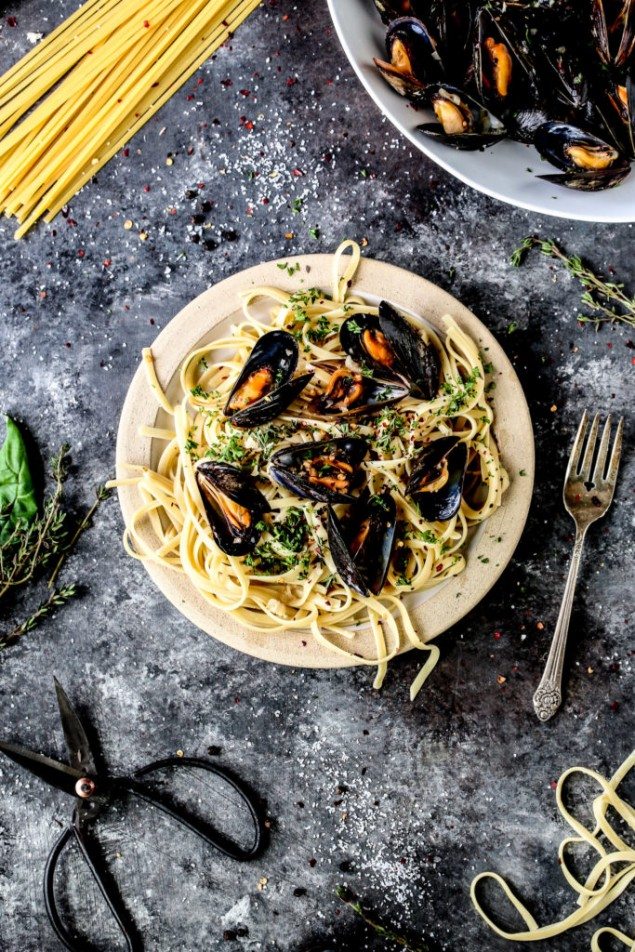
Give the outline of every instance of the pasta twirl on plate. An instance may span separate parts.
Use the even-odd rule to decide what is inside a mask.
[[[136,485],[142,502],[125,530],[124,544],[130,555],[181,571],[213,607],[232,614],[245,627],[263,632],[306,628],[324,646],[354,662],[377,665],[376,688],[381,685],[388,663],[405,644],[426,651],[428,656],[410,691],[413,698],[438,659],[438,648],[423,641],[408,616],[408,595],[433,587],[464,570],[467,534],[499,507],[509,481],[493,435],[494,414],[489,397],[491,367],[484,361],[476,344],[448,314],[442,337],[423,321],[408,317],[409,331],[430,356],[436,377],[431,399],[423,399],[414,386],[397,397],[371,367],[356,365],[341,345],[340,330],[345,322],[357,332],[361,323],[376,320],[380,310],[349,291],[361,256],[358,245],[346,240],[333,256],[332,293],[305,286],[298,272],[298,290],[293,293],[271,286],[253,288],[242,295],[243,320],[232,327],[229,336],[207,343],[187,355],[180,370],[180,397],[174,406],[158,381],[150,349],[142,353],[147,379],[160,407],[174,420],[171,428],[143,427],[141,433],[161,446],[155,468],[131,466],[132,476],[115,484]],[[369,500],[388,500],[396,521],[386,574],[375,594],[346,583],[333,553],[329,521],[346,523],[347,506],[303,498],[276,479],[276,456],[283,448],[305,446],[309,455],[317,442],[334,439],[364,441],[369,451],[359,467],[363,484],[358,510]],[[304,389],[271,420],[247,426],[228,410],[254,346],[275,328],[297,341],[298,362],[291,383]],[[237,556],[222,550],[211,530],[208,500],[201,494],[201,473],[211,465],[248,475],[270,507],[251,528],[257,542]],[[447,445],[465,446],[456,510],[449,518],[428,519],[408,488],[423,454]],[[319,408],[337,383],[356,381],[361,393],[369,380],[380,398],[373,409],[322,412]],[[438,461],[421,492],[435,491],[449,483],[447,460]],[[361,625],[373,631],[375,657],[360,657],[355,636]],[[238,529],[247,511],[234,503],[227,517]],[[264,322],[255,314],[255,302],[271,301],[270,319]],[[150,546],[141,528],[149,521],[157,541]],[[240,395],[259,384],[259,373],[252,373]],[[316,484],[326,481],[320,471],[311,469]],[[292,277],[300,266],[280,264]]]

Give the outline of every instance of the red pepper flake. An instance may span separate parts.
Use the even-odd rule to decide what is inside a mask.
[[[127,148],[124,148],[122,153],[123,157],[129,157],[130,153],[130,149],[126,147]]]
[[[239,120],[240,125],[247,129],[248,131],[252,131],[254,127],[253,121],[248,120],[246,116],[241,116]]]
[[[293,168],[291,174],[296,177],[300,177],[305,175],[305,173],[299,168]]]
[[[200,86],[204,84],[204,82],[203,78],[199,77],[197,80],[197,85]]]
[[[285,22],[289,20],[290,18],[290,14],[284,14],[282,17],[283,22]]]
[[[147,20],[145,20],[143,24],[144,28],[149,28],[150,26],[150,22]]]
[[[293,77],[288,77],[286,81],[286,86],[291,87],[296,84],[298,82],[297,78]]]
[[[205,189],[206,185],[205,182],[198,182],[197,184],[197,188],[200,189]]]
[[[611,711],[616,712],[618,711],[620,707],[620,703],[617,701],[613,701],[610,705],[610,707]]]
[[[242,96],[247,97],[251,95],[251,91],[248,89],[240,89],[239,92]]]
[[[234,82],[229,78],[225,78],[227,79],[221,80],[221,84],[224,88],[228,88],[232,86]]]
[[[103,266],[106,268],[110,267],[112,263],[112,259],[108,258],[107,258],[103,260]]]
[[[551,782],[550,780],[550,787],[552,790],[556,790],[557,788],[557,781],[552,780]]]
[[[436,567],[435,571],[438,573],[438,572],[442,571],[443,567],[443,565],[442,564],[438,564]]]
[[[46,298],[47,296],[47,291],[45,290],[39,290],[38,295],[39,299],[42,300]]]
[[[176,207],[172,207],[174,206],[170,207],[167,209],[169,215],[175,215],[177,214],[177,210]]]
[[[264,196],[261,200],[261,204],[266,206],[267,205],[270,203],[270,199],[268,197]]]
[[[502,636],[502,633],[499,631],[494,631],[494,632],[493,636],[495,640],[500,640]]]
[[[9,27],[17,27],[18,23],[17,19],[13,16],[9,16],[6,18],[6,22]]]
[[[143,191],[147,193],[148,193],[151,191],[151,187],[149,184],[145,184],[143,187]]]
[[[635,356],[631,358],[631,363],[634,367],[635,366]]]
[[[85,250],[80,248],[77,252],[77,257],[80,258],[80,259],[85,257]]]

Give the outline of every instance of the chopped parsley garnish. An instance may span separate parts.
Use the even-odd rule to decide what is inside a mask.
[[[191,388],[190,392],[192,396],[197,397],[203,399],[208,399],[210,396],[209,392],[205,390],[199,385],[198,385],[193,388]]]
[[[326,316],[327,315],[320,315],[315,325],[309,329],[308,336],[311,341],[317,343],[321,342],[336,331],[336,326],[331,324]]]
[[[237,463],[244,459],[248,452],[241,442],[241,436],[236,434],[225,436],[220,439],[207,450],[205,456],[219,462]]]

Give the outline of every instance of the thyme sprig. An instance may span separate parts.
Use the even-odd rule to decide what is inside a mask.
[[[9,630],[0,640],[0,650],[10,646],[25,634],[39,625],[43,620],[78,594],[79,588],[75,582],[60,588],[53,588],[48,596],[26,619]]]
[[[411,952],[433,952],[432,948],[426,942],[414,941],[381,924],[364,909],[360,900],[346,887],[339,885],[336,889],[336,894],[341,901],[351,908],[376,935],[381,938]]]
[[[606,280],[584,264],[579,256],[569,255],[553,240],[541,238],[537,236],[527,236],[513,252],[510,259],[512,265],[517,267],[522,264],[530,250],[537,248],[541,254],[559,261],[571,275],[577,279],[584,289],[581,295],[581,303],[592,311],[593,315],[581,314],[577,315],[577,320],[583,324],[593,324],[597,330],[604,323],[622,322],[630,326],[635,326],[635,298],[624,292],[624,284]]]
[[[26,618],[0,635],[0,650],[12,644],[79,593],[79,587],[75,582],[58,587],[56,583],[63,566],[83,534],[92,524],[96,511],[110,493],[104,486],[97,487],[95,500],[86,513],[74,524],[64,506],[63,489],[69,470],[69,444],[64,444],[50,462],[51,488],[42,503],[39,513],[32,520],[16,519],[0,542],[0,603],[11,594],[39,580],[46,579],[48,594]]]

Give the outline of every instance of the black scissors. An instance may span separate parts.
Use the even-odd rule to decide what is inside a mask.
[[[55,687],[69,758],[68,765],[11,743],[0,742],[0,750],[17,763],[56,788],[77,798],[72,818],[52,848],[46,863],[44,877],[44,897],[48,917],[58,938],[72,952],[90,952],[97,947],[76,938],[62,919],[55,896],[54,884],[56,868],[67,845],[75,840],[125,940],[129,952],[141,952],[143,947],[90,827],[111,803],[120,798],[131,795],[154,806],[227,856],[239,861],[247,861],[256,857],[261,850],[264,833],[264,821],[257,801],[247,788],[228,772],[198,758],[174,757],[156,761],[136,771],[130,777],[110,777],[98,771],[84,727],[59,682],[55,678]],[[219,778],[236,793],[246,808],[253,825],[254,838],[251,846],[245,848],[143,781],[157,771],[184,768],[199,768]]]

